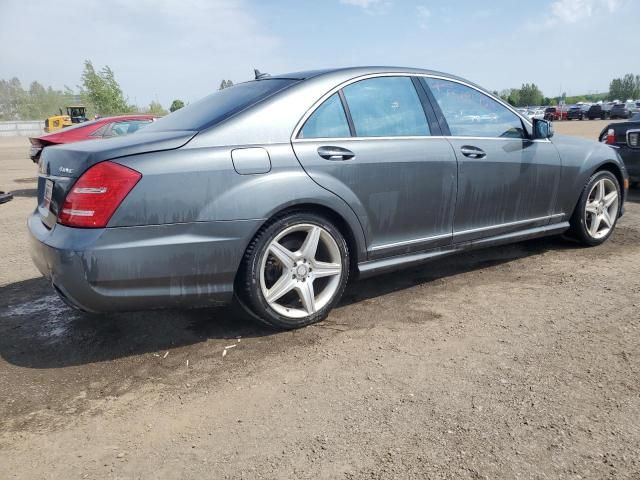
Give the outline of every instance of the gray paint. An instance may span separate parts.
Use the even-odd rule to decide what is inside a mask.
[[[363,276],[467,249],[563,232],[587,179],[598,168],[608,163],[627,175],[615,150],[595,142],[557,136],[548,141],[496,140],[447,137],[359,138],[296,140],[295,133],[308,115],[339,87],[370,75],[435,75],[461,81],[455,77],[423,70],[371,67],[295,74],[304,81],[202,132],[142,132],[122,138],[84,142],[45,149],[41,162],[38,202],[42,207],[45,179],[55,180],[51,215],[36,210],[29,220],[34,262],[71,303],[91,311],[124,310],[180,305],[206,305],[229,301],[233,292],[233,282],[247,245],[265,222],[286,208],[320,208],[339,219],[353,238],[354,257]],[[76,178],[91,165],[104,160],[112,160],[141,172],[142,178],[103,229],[74,229],[56,224],[57,211]],[[324,160],[316,151],[323,146],[347,148],[356,155],[348,160]],[[471,159],[460,155],[462,146],[476,146],[488,153],[485,159]],[[72,173],[57,174],[60,166],[71,169]],[[531,124],[523,118],[525,129],[531,131]]]
[[[232,150],[231,155],[234,169],[239,174],[244,175],[261,174],[268,173],[271,169],[271,162],[267,150],[260,147],[250,147],[248,148],[241,148]]]

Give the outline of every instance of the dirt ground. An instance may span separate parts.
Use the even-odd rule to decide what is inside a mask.
[[[611,240],[599,248],[586,249],[559,239],[546,239],[465,254],[351,285],[340,307],[324,323],[293,332],[275,332],[259,326],[232,309],[149,312],[103,316],[86,316],[66,308],[32,266],[27,249],[25,218],[35,206],[35,167],[27,157],[27,139],[0,139],[0,190],[13,190],[17,198],[0,209],[0,478],[119,479],[281,478],[370,479],[413,478],[482,479],[563,479],[640,478],[640,194],[635,191]],[[556,132],[596,138],[604,122],[557,122]]]

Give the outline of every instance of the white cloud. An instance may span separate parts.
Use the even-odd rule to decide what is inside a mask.
[[[367,13],[370,14],[375,15],[387,13],[393,4],[391,0],[340,0],[341,4],[353,6],[361,8]]]
[[[417,5],[416,8],[419,27],[422,29],[428,29],[428,23],[432,15],[431,11],[427,7],[423,5]]]
[[[170,0],[112,0],[108,9],[100,2],[74,0],[54,3],[44,0],[0,0],[0,17],[4,20],[0,32],[0,44],[4,45],[0,65],[0,78],[17,76],[26,84],[34,79],[61,89],[64,84],[74,88],[79,84],[84,60],[91,59],[96,67],[111,66],[130,101],[145,105],[157,97],[165,107],[175,97],[193,101],[217,89],[221,79],[231,79],[235,82],[251,79],[254,67],[274,74],[282,68],[281,40],[267,31],[246,0],[183,0],[179,2]],[[55,31],[58,25],[64,32],[65,46],[43,49],[43,37]]]
[[[620,5],[620,0],[554,0],[550,6],[550,14],[545,23],[545,26],[553,26],[561,24],[575,24],[594,16],[607,13],[614,13]]]

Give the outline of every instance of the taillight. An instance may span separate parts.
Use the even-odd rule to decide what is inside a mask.
[[[66,226],[90,228],[104,228],[115,211],[127,195],[142,177],[140,173],[127,167],[108,161],[97,164],[90,168],[80,177],[67,195],[58,217],[58,222]]]
[[[611,128],[611,129],[608,130],[607,134],[606,143],[610,145],[614,145],[615,143],[615,130]]]

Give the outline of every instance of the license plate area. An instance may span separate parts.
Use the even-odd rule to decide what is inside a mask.
[[[52,197],[54,183],[51,179],[47,179],[45,183],[44,195],[43,199],[43,203],[42,207],[48,212],[50,208]]]

